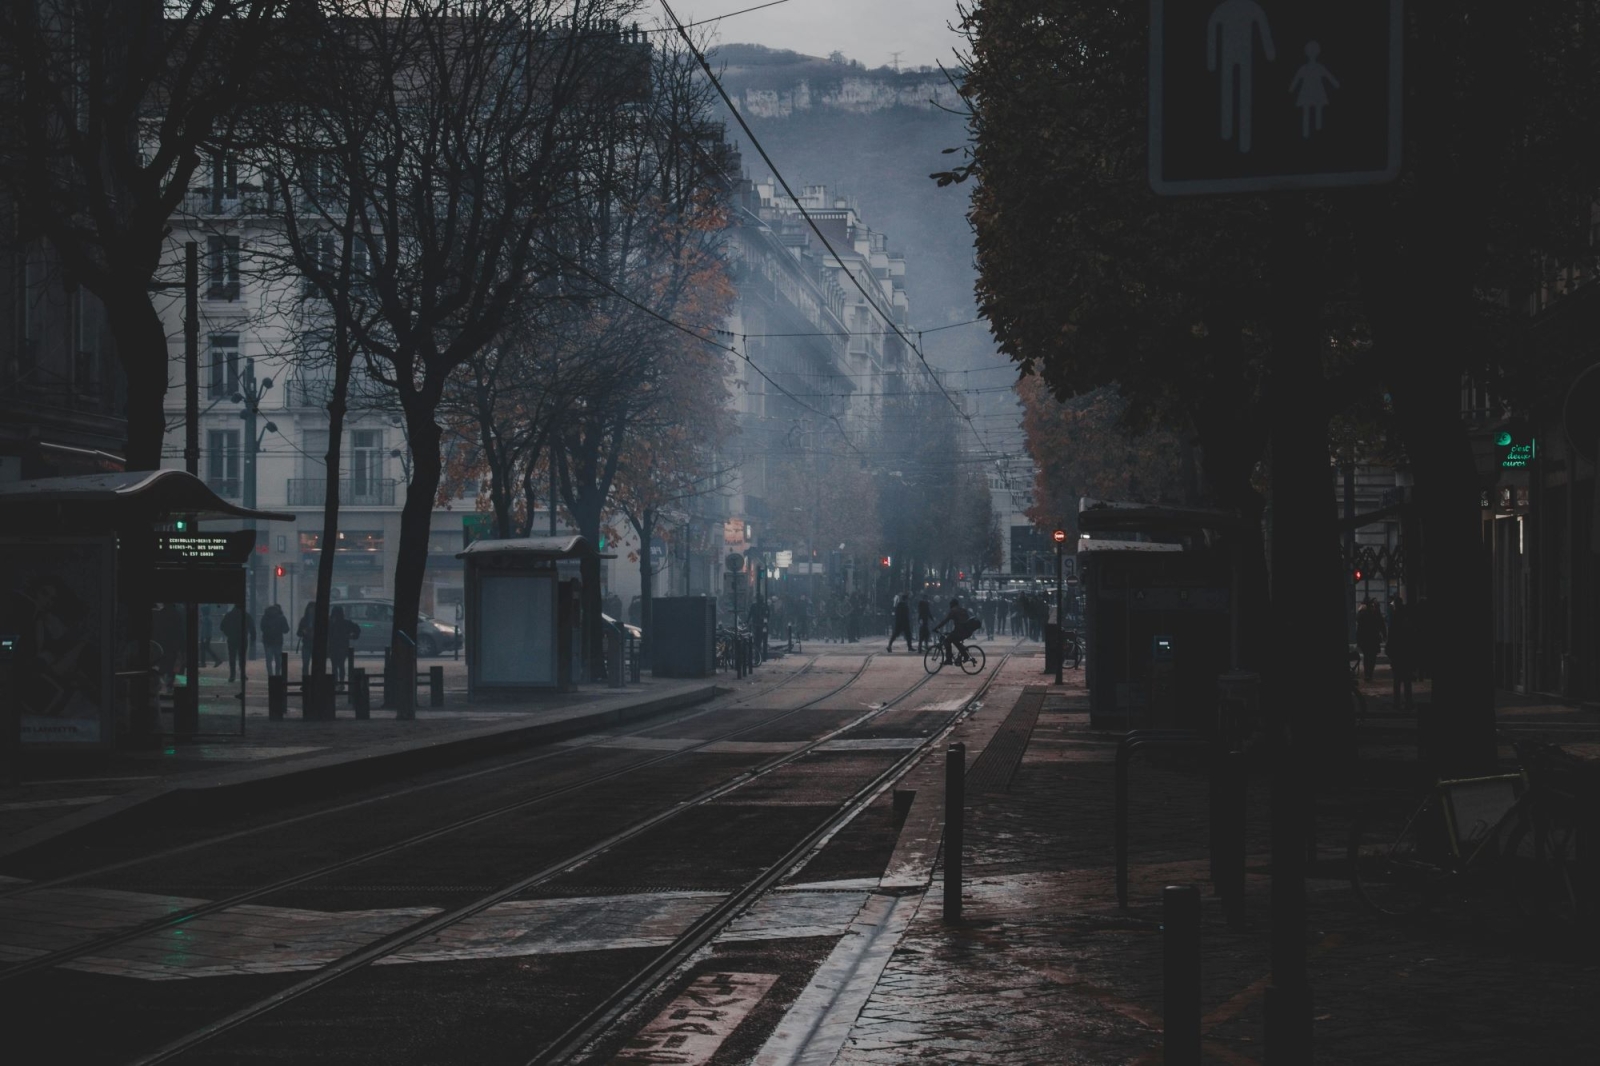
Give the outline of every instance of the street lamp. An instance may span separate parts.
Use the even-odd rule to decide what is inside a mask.
[[[1064,617],[1063,586],[1063,555],[1067,534],[1065,530],[1058,528],[1051,533],[1056,549],[1055,569],[1056,587],[1055,620],[1056,638],[1055,683],[1063,684],[1064,640],[1063,621]]]
[[[244,457],[245,470],[243,482],[244,508],[252,511],[256,508],[257,486],[257,456],[266,433],[278,431],[274,422],[268,420],[258,433],[257,424],[261,402],[273,385],[271,377],[256,381],[253,358],[247,358],[240,381],[239,391],[232,395],[232,401],[244,405],[238,416],[246,422],[246,449]],[[250,557],[247,611],[253,614],[259,603],[258,574],[255,557],[258,553],[253,551]],[[256,523],[254,517],[246,519],[248,529],[255,531]]]

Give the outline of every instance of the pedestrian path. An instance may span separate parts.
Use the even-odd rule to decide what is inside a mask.
[[[1130,907],[1118,908],[1112,875],[1114,739],[1088,730],[1087,700],[1078,674],[1045,701],[1008,789],[968,793],[967,866],[962,922],[947,925],[941,914],[942,878],[935,876],[836,1050],[819,1058],[774,1055],[757,1063],[815,1063],[821,1066],[903,1066],[907,1063],[1156,1064],[1161,1062],[1162,947],[1159,894],[1166,883],[1207,884],[1206,776],[1182,761],[1140,761],[1132,768]],[[1342,827],[1326,823],[1307,885],[1310,921],[1306,932],[1315,1002],[1317,1061],[1344,1064],[1591,1064],[1600,1060],[1600,1034],[1593,1024],[1592,1001],[1600,982],[1600,962],[1559,939],[1534,937],[1498,894],[1418,926],[1382,925],[1357,908],[1340,865]],[[1269,973],[1269,793],[1257,780],[1248,793],[1246,921],[1230,930],[1209,888],[1203,888],[1203,1062],[1242,1066],[1262,1062],[1262,1000]],[[1560,717],[1585,726],[1572,708],[1558,708]]]

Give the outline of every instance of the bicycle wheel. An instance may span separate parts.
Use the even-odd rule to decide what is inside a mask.
[[[1393,918],[1410,918],[1424,913],[1437,903],[1454,874],[1446,855],[1446,829],[1436,797],[1431,795],[1404,817],[1377,815],[1358,820],[1352,829],[1348,852],[1351,885],[1358,899],[1375,914]]]
[[[980,673],[985,667],[986,657],[982,648],[975,645],[967,645],[967,655],[960,660],[960,665],[963,672],[970,675]]]
[[[942,647],[936,644],[929,647],[924,654],[924,666],[927,673],[936,674],[942,668],[944,655]]]

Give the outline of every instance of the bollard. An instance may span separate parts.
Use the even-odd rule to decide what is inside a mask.
[[[956,922],[961,919],[962,901],[962,871],[963,849],[965,749],[964,742],[950,744],[947,753],[945,792],[943,919],[947,922]]]
[[[431,665],[429,671],[430,706],[437,708],[444,706],[444,671],[442,665]]]
[[[1220,855],[1216,857],[1216,887],[1223,901],[1224,911],[1230,928],[1237,928],[1243,924],[1246,841],[1247,776],[1244,753],[1236,750],[1225,753],[1221,759],[1222,770],[1221,819],[1226,831],[1222,838]]]
[[[274,721],[283,720],[286,715],[288,700],[287,676],[282,673],[267,676],[267,688],[269,719]]]
[[[1163,894],[1163,980],[1164,1066],[1198,1066],[1201,1061],[1201,973],[1200,932],[1201,902],[1198,888],[1191,885],[1165,887]]]
[[[279,674],[287,680],[288,675],[289,657],[288,652],[282,652],[279,656],[280,661],[279,666]]]
[[[370,691],[369,676],[365,668],[352,668],[349,677],[349,684],[351,704],[357,720],[370,720]]]

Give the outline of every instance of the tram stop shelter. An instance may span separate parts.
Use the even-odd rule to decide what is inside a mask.
[[[1232,511],[1107,503],[1085,499],[1080,505],[1079,527],[1078,568],[1084,589],[1087,638],[1085,681],[1089,692],[1092,729],[1179,728],[1209,731],[1217,725],[1220,692],[1229,692],[1229,679],[1239,677],[1239,621],[1240,564],[1237,543],[1243,521]]]
[[[542,692],[572,692],[580,675],[581,642],[582,564],[586,557],[605,558],[582,536],[477,540],[456,556],[463,561],[465,589],[466,655],[470,701],[483,696],[511,697]]]
[[[48,478],[0,484],[0,689],[12,695],[3,722],[3,746],[12,757],[25,748],[89,751],[110,748],[121,736],[150,739],[162,734],[158,693],[152,672],[157,649],[151,610],[158,604],[187,606],[187,625],[175,619],[167,642],[188,638],[183,662],[197,662],[199,603],[245,605],[246,567],[254,547],[255,529],[202,533],[199,525],[209,520],[293,521],[294,516],[240,507],[216,495],[202,480],[184,471],[169,469]],[[197,732],[198,685],[175,689],[174,732],[180,736]],[[175,657],[181,648],[166,648],[161,654]]]

